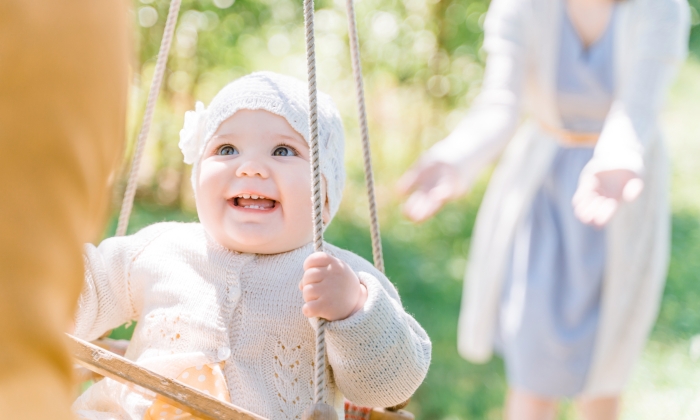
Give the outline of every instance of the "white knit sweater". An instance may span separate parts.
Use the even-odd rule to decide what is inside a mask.
[[[131,320],[139,321],[125,357],[166,376],[175,377],[186,368],[197,365],[222,362],[232,403],[270,419],[297,419],[313,399],[314,321],[303,317],[301,309],[304,302],[298,286],[303,274],[303,260],[314,251],[310,245],[278,255],[262,255],[231,252],[213,241],[199,224],[159,223],[146,228],[132,236],[106,239],[97,247],[86,245],[86,282],[80,299],[75,335],[92,341],[108,330]],[[326,336],[329,362],[332,370],[329,383],[329,400],[341,414],[343,396],[362,406],[392,406],[409,398],[425,378],[430,362],[431,343],[424,330],[402,307],[397,292],[387,278],[362,258],[350,252],[326,244],[325,251],[352,266],[368,290],[368,299],[363,309],[346,319],[329,323]],[[94,385],[75,402],[74,409],[82,418],[103,419],[142,419],[153,397],[107,379]]]

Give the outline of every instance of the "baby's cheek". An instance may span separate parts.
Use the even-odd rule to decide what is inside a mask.
[[[210,165],[207,165],[203,162],[198,181],[195,197],[195,201],[199,218],[203,225],[210,231],[220,231],[223,220],[226,203],[223,199],[224,195],[221,190],[222,174]]]
[[[312,234],[312,211],[311,188],[309,176],[300,176],[298,175],[294,177],[290,176],[285,179],[281,188],[284,192],[285,201],[284,205],[284,217],[285,229],[289,234],[294,236],[295,241],[305,243],[311,240]]]
[[[306,190],[306,194],[310,196],[311,192],[311,173],[308,164],[304,163],[304,164],[288,168],[285,172],[284,176],[284,180],[290,185],[286,188],[294,189],[296,193],[302,193],[302,191]]]
[[[199,182],[199,183],[195,196],[195,201],[197,209],[198,214],[200,218],[203,222],[213,217],[214,206],[212,201],[213,195],[209,184]]]

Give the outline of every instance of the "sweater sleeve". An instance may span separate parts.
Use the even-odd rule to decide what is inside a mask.
[[[425,378],[430,364],[431,354],[431,342],[423,328],[402,307],[397,291],[387,278],[362,258],[350,252],[328,247],[327,251],[348,264],[356,271],[362,283],[367,287],[368,297],[364,307],[347,319],[329,323],[326,332],[328,359],[333,371],[334,379],[340,390],[347,398],[357,404],[374,407],[388,407],[400,404],[410,398]]]
[[[485,36],[483,48],[488,54],[482,88],[466,117],[446,138],[433,146],[426,155],[425,159],[438,161],[453,165],[459,170],[464,186],[468,188],[483,169],[497,158],[514,134],[518,124],[521,111],[521,101],[526,69],[526,39],[525,22],[529,9],[527,0],[493,0],[486,17],[485,26]]]
[[[641,0],[645,4],[634,17],[634,37],[637,47],[625,53],[629,54],[628,67],[624,69],[624,77],[620,78],[618,92],[610,110],[604,127],[587,170],[598,171],[616,169],[628,169],[640,175],[644,172],[645,148],[650,138],[654,136],[658,121],[658,117],[670,84],[686,55],[689,30],[689,10],[685,0]]]
[[[106,239],[97,246],[86,244],[84,250],[85,280],[78,304],[78,309],[76,314],[74,335],[88,341],[97,339],[108,330],[115,328],[127,322],[138,318],[140,311],[140,299],[143,282],[138,272],[134,270],[134,264],[147,245],[174,224],[161,223],[147,227],[134,235]]]

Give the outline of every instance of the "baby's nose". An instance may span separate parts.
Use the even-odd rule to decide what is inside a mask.
[[[240,177],[253,177],[258,176],[264,178],[268,178],[269,174],[266,166],[257,160],[252,159],[248,159],[241,163],[236,172],[236,175]]]

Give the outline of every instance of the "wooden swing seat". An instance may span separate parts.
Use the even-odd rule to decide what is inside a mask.
[[[92,372],[128,385],[139,387],[158,394],[166,398],[170,404],[205,420],[266,420],[265,418],[249,411],[218,399],[174,380],[160,375],[108,350],[70,335],[68,335],[71,352],[77,363]],[[370,412],[369,420],[415,420],[414,416],[409,412],[402,410],[392,411],[382,408],[375,408]],[[348,415],[348,420],[357,420]]]

